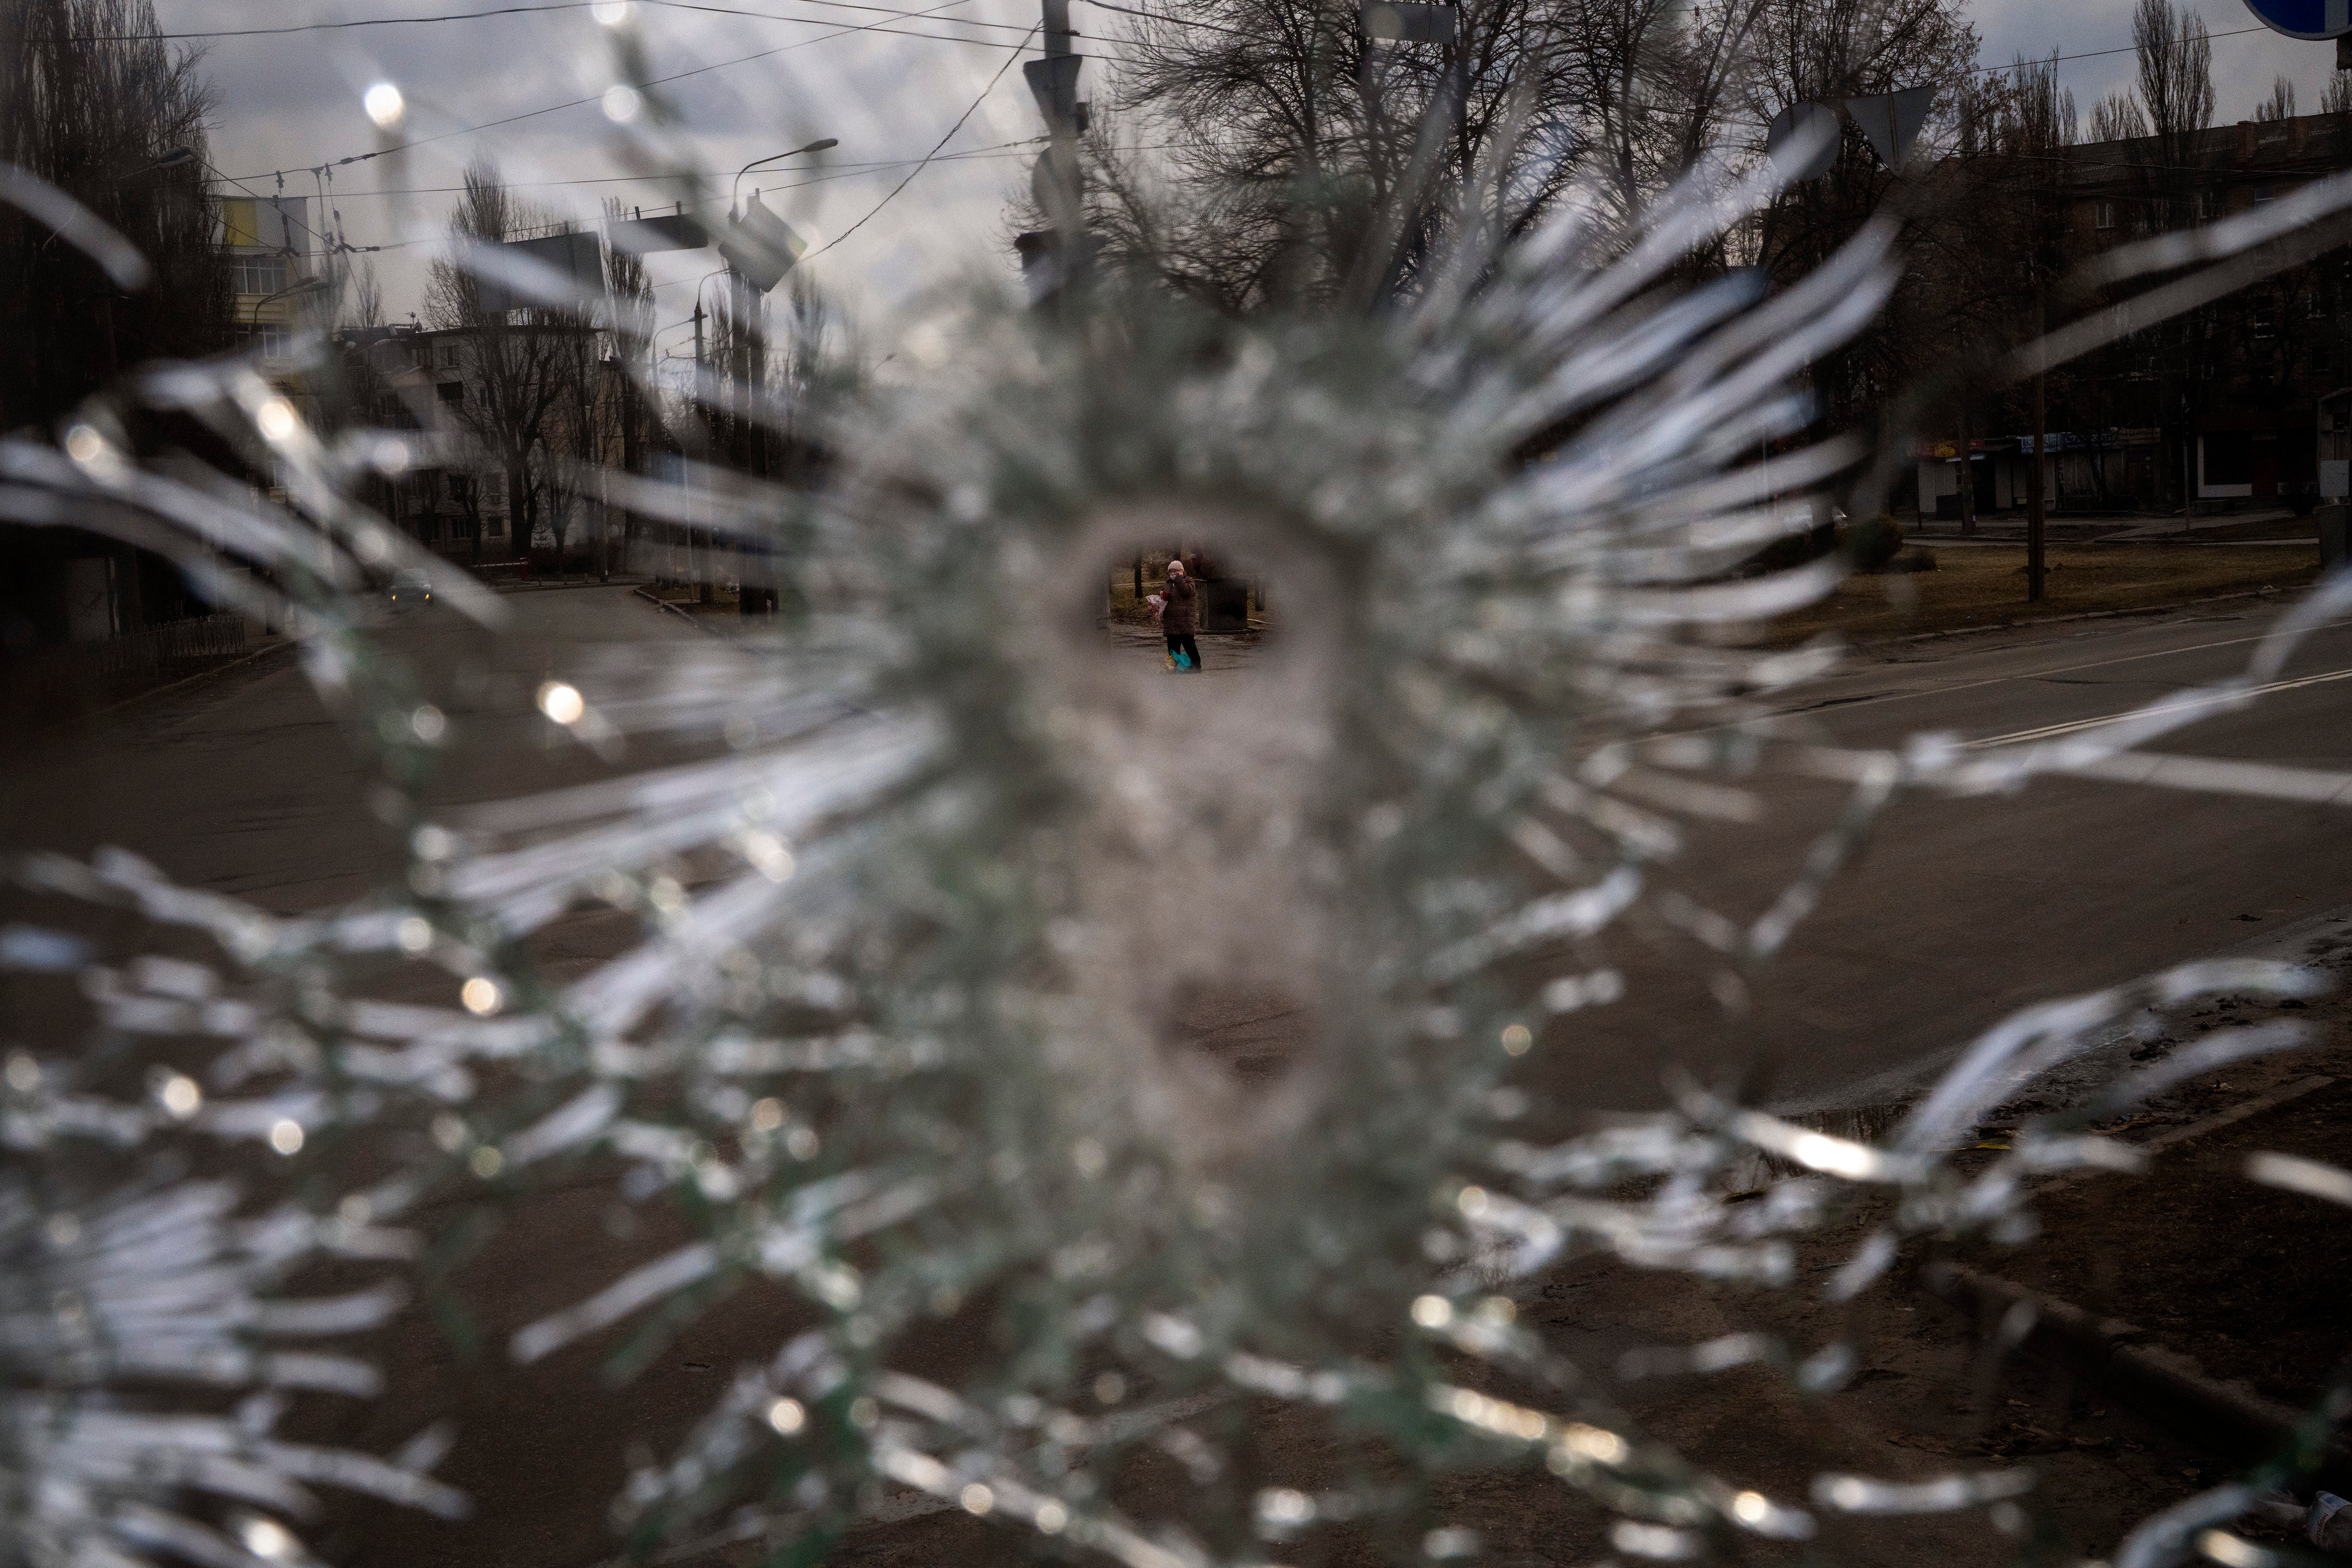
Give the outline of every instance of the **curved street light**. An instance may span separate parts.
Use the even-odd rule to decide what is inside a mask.
[[[737,204],[741,178],[755,167],[805,153],[817,152],[832,149],[839,144],[837,139],[827,137],[789,151],[755,159],[739,170],[730,191],[730,211]]]
[[[116,184],[125,184],[142,175],[182,166],[197,161],[197,155],[185,146],[173,146],[165,149],[153,160],[121,175]]]
[[[257,299],[247,315],[247,325],[257,331],[259,309],[278,299],[303,296],[323,290],[331,287],[323,278],[313,277],[301,279],[271,294]]]

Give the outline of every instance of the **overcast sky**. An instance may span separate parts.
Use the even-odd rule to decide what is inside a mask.
[[[323,187],[311,169],[401,140],[416,143],[404,153],[331,169],[330,208],[350,245],[385,247],[374,258],[393,320],[421,308],[421,287],[467,159],[488,154],[524,195],[565,216],[592,219],[607,195],[667,212],[673,185],[613,177],[632,167],[685,167],[688,158],[727,180],[743,163],[831,135],[841,146],[744,176],[816,247],[842,236],[879,204],[968,110],[940,158],[839,247],[809,262],[828,291],[869,317],[982,268],[1013,276],[1003,220],[1006,195],[1024,184],[1032,149],[1009,146],[1042,131],[1016,61],[1034,53],[1035,0],[961,0],[917,21],[898,17],[936,0],[711,0],[745,16],[639,5],[654,79],[695,73],[664,84],[687,128],[682,157],[635,145],[593,100],[615,79],[612,39],[584,5],[466,21],[206,39],[205,69],[218,95],[211,156],[232,193],[285,194],[310,195]],[[157,0],[165,33],[493,9],[503,0]],[[708,252],[650,257],[666,348],[683,348],[697,287],[717,263]],[[362,109],[366,88],[382,79],[398,84],[409,103],[401,136],[381,134]]]
[[[697,7],[641,4],[636,10],[656,78],[695,72],[667,84],[700,163],[730,176],[741,163],[827,135],[841,141],[820,171],[803,159],[744,179],[820,246],[872,219],[810,265],[827,291],[876,324],[927,289],[984,270],[1009,279],[1004,199],[1024,184],[1031,150],[1007,147],[1041,131],[1015,60],[1034,53],[1035,0],[697,0]],[[207,39],[205,68],[220,97],[212,146],[217,170],[261,194],[313,194],[312,166],[374,150],[385,142],[361,108],[364,89],[380,79],[399,84],[411,105],[403,135],[421,145],[334,170],[331,205],[349,244],[385,246],[375,258],[394,320],[419,307],[423,275],[467,158],[487,153],[529,196],[569,216],[593,216],[606,195],[650,207],[667,202],[662,184],[612,177],[631,166],[625,137],[593,101],[614,79],[610,37],[583,5],[463,21]],[[2027,55],[2124,49],[2061,65],[2081,109],[2132,79],[2128,0],[1979,0],[1973,10],[1987,65]],[[2281,72],[2295,81],[2305,112],[2315,108],[2333,63],[2333,46],[2294,41],[2261,30],[2240,0],[2193,0],[2212,27],[2219,121],[2247,118]],[[488,9],[514,0],[156,0],[165,31],[176,33]],[[702,252],[653,257],[665,347],[683,348],[697,285],[713,264]],[[1084,53],[1115,55],[1122,17],[1082,1],[1074,9]],[[877,213],[875,207],[969,110],[938,160]]]

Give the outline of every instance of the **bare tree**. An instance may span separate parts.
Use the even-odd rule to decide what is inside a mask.
[[[646,472],[649,436],[656,422],[656,411],[649,406],[646,391],[651,383],[654,296],[641,255],[613,247],[605,252],[604,282],[610,311],[608,363],[611,373],[606,412],[614,428],[623,470],[633,475]],[[624,552],[636,533],[635,517],[623,512]],[[608,221],[622,216],[622,203],[609,198],[604,206]],[[612,551],[603,552],[599,571],[610,571]]]
[[[2150,137],[2132,149],[2145,227],[2157,231],[2185,226],[2199,221],[2196,180],[2201,163],[2201,136],[2212,122],[2215,105],[2210,33],[2201,16],[2173,0],[2137,0],[2133,26],[2140,100],[2147,112]],[[2207,363],[2198,314],[2172,319],[2147,335],[2165,437],[2167,481],[2184,473],[2197,407],[2201,403]],[[2195,505],[2186,477],[2179,481],[2184,514]]]
[[[504,468],[508,490],[509,524],[526,550],[541,521],[550,476],[545,449],[551,417],[565,392],[562,371],[568,340],[578,336],[583,327],[573,314],[533,306],[509,310],[485,309],[480,282],[462,259],[474,246],[504,243],[552,226],[552,217],[514,198],[487,162],[470,165],[448,226],[454,256],[434,260],[425,295],[425,320],[436,328],[464,331],[468,343],[465,394],[458,417]]]
[[[232,318],[226,256],[203,184],[210,96],[194,51],[163,39],[150,0],[0,0],[0,159],[56,184],[127,237],[146,258],[151,273],[145,287],[127,293],[78,249],[14,206],[0,205],[0,426],[10,428],[52,420],[118,373],[153,356],[202,356],[227,346]],[[91,542],[54,530],[0,529],[0,620],[24,617],[44,639],[66,637],[62,552],[89,552]],[[183,578],[127,546],[113,545],[115,624],[133,626],[188,609]]]
[[[2338,70],[2331,74],[2322,100],[2321,112],[2333,115],[2352,114],[2352,72]]]
[[[2093,142],[2107,142],[2144,138],[2149,134],[2147,119],[2135,97],[2126,90],[2117,90],[2100,100],[2092,109],[2087,140]]]
[[[1885,167],[1857,126],[1849,123],[1829,172],[1790,188],[1763,213],[1750,233],[1751,258],[1776,276],[1800,276],[1821,265],[1875,216],[1892,211],[1904,220],[1904,243],[1916,259],[1886,310],[1871,326],[1812,366],[1813,381],[1830,421],[1868,420],[1948,354],[1944,346],[1970,317],[1954,300],[1979,301],[1993,280],[1982,275],[1982,240],[1968,232],[1988,201],[1990,166],[1966,161],[1951,171],[1914,177]],[[1965,134],[1990,136],[2002,102],[2000,89],[1981,87],[1972,68],[1979,45],[1961,0],[1768,0],[1749,37],[1753,67],[1745,82],[1745,121],[1758,142],[1767,119],[1793,103],[1841,105],[1848,99],[1934,83],[1964,83],[1959,91],[1939,93],[1925,135],[1949,142]]]
[[[0,0],[0,158],[62,187],[127,237],[149,260],[153,275],[145,288],[129,294],[116,289],[91,261],[13,207],[0,206],[0,418],[11,426],[49,416],[85,395],[108,375],[152,355],[201,355],[227,344],[231,317],[226,258],[203,187],[210,91],[198,74],[199,54],[163,40],[151,0]]]
[[[2275,78],[2270,97],[2256,108],[2253,118],[2257,123],[2283,121],[2295,117],[2297,112],[2295,89],[2292,81],[2283,74]]]
[[[2215,106],[2210,32],[2200,16],[2171,0],[2137,0],[2133,24],[2140,96],[2155,142],[2149,165],[2151,195],[2157,205],[2150,215],[2151,226],[2164,228],[2192,219],[2183,198],[2189,188],[2188,172],[2195,165],[2199,135],[2211,124]]]
[[[1090,139],[1094,192],[1088,218],[1121,254],[1225,309],[1246,310],[1276,300],[1326,300],[1405,284],[1437,242],[1454,194],[1475,186],[1502,193],[1503,210],[1478,215],[1506,234],[1522,228],[1560,195],[1589,142],[1594,56],[1579,34],[1602,0],[1465,0],[1453,45],[1388,43],[1363,37],[1357,0],[1212,0],[1144,17],[1102,123],[1144,128],[1166,151],[1161,179],[1107,153],[1108,135]],[[1639,34],[1643,16],[1668,12],[1658,0],[1614,0],[1624,26]],[[1640,41],[1621,38],[1642,71],[1651,68]]]
[[[2001,150],[2013,159],[2058,161],[2077,141],[2079,120],[2072,91],[2058,85],[2055,50],[2048,61],[2035,61],[2018,55],[2011,70],[2013,83],[2000,122]]]
[[[335,316],[339,325],[348,329],[370,329],[383,326],[384,320],[381,285],[373,262],[363,259],[355,265],[347,265],[338,269],[336,290],[339,308]]]

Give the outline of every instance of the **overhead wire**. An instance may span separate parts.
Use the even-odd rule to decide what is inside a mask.
[[[602,92],[426,136],[415,137],[389,146],[324,162],[320,167],[341,167],[543,115],[602,101]],[[793,51],[860,32],[887,31],[877,24],[861,24],[782,46],[626,85],[640,89],[662,85]],[[941,0],[940,4],[909,15],[919,16],[961,4],[966,0]],[[248,177],[263,179],[292,170],[278,170]],[[1022,46],[1005,46],[1017,52]]]
[[[1221,32],[1238,37],[1246,37],[1242,29],[1195,18],[1156,13],[1111,3],[1108,0],[1085,0],[1086,4],[1098,8],[1157,22]]]
[[[1017,57],[1009,57],[939,142],[891,192],[848,228],[810,255],[810,260],[845,242],[887,205],[924,171],[994,89]],[[1034,27],[1029,31],[1033,37],[1038,28]]]
[[[166,41],[257,37],[358,27],[465,21],[516,15],[576,10],[593,5],[595,0],[550,0],[546,3],[412,17],[380,17],[268,27],[187,31],[169,34],[92,36],[80,41],[129,41],[144,37]],[[638,3],[676,10],[811,26],[830,26],[830,18],[778,14],[696,0],[634,0]],[[840,0],[791,0],[794,3],[874,13],[898,20],[930,19],[950,26],[1021,32],[1021,25],[933,15],[940,7],[916,12]],[[874,23],[854,30],[974,47],[1017,50],[1024,46],[986,38],[908,30]],[[1098,38],[1097,43],[1122,41]]]
[[[449,22],[589,8],[596,0],[539,0],[535,3],[410,17],[349,18],[338,21],[264,27],[140,35],[143,38],[183,39],[262,36],[373,26]],[[841,27],[816,37],[629,85],[640,88],[661,86],[865,31],[1001,48],[1014,56],[1025,48],[1038,27],[1026,27],[1018,44],[887,27],[878,21]],[[320,171],[367,162],[391,153],[601,101],[599,93],[331,161],[316,166]],[[896,20],[932,19],[947,25],[1013,31],[1018,25],[936,15],[967,0],[943,0],[938,5],[912,11],[845,0],[793,0],[799,4],[876,14]],[[640,0],[644,4],[661,8],[824,26],[821,18],[786,16],[700,0]],[[2136,45],[2017,60],[2011,64],[1969,68],[1968,75],[1994,74],[2036,66],[2131,53]],[[1150,20],[1230,32],[1234,30],[1196,18],[1163,15],[1100,0],[1084,0],[1097,8]],[[878,213],[933,161],[956,161],[982,153],[940,154],[946,138],[873,210]],[[247,176],[231,176],[213,167],[215,176],[256,196],[248,179],[280,178],[287,173],[315,172],[307,166],[300,170],[281,169]],[[1010,67],[1009,57],[982,95],[948,132],[950,139]],[[621,183],[642,176],[618,176],[587,180],[531,182],[541,185]],[[2208,34],[2208,37],[2231,37],[2270,31],[2259,26]],[[874,215],[870,212],[824,247],[841,243]],[[397,194],[439,194],[456,187],[426,187]],[[297,219],[305,233],[325,244],[325,238]],[[352,196],[393,195],[388,192],[342,192]],[[870,165],[874,169],[900,166],[900,162]],[[410,240],[387,248],[419,243]]]
[[[187,30],[167,33],[67,35],[66,42],[115,42],[178,41],[276,36],[383,26],[434,24],[592,8],[599,0],[541,0],[537,2],[412,16],[379,16],[260,26]],[[693,0],[638,0],[644,4],[666,8],[782,21],[816,21]],[[1240,35],[1242,30],[1196,18],[1155,13],[1098,0],[1086,0],[1098,8],[1157,22]],[[797,4],[872,13],[910,20],[927,14],[846,0],[792,0]],[[1021,24],[943,16],[940,20],[954,25],[1003,31],[1021,31]]]
[[[919,156],[897,159],[836,163],[826,173],[779,184],[760,187],[766,191],[780,192],[886,173],[922,162]],[[691,177],[709,171],[688,170],[547,180],[500,180],[501,187],[520,190],[646,182]],[[1022,139],[958,153],[941,154],[936,161],[950,162],[1019,156],[1017,150],[1045,141],[1043,136]],[[338,192],[339,197],[382,197],[462,193],[467,187],[460,186],[400,187]]]
[[[2036,58],[2021,58],[2007,65],[1970,67],[1967,74],[1991,74],[2032,68],[2043,65],[2137,52],[2137,44],[2068,55],[2055,54]],[[2273,31],[2266,26],[2257,26],[2207,33],[2207,38],[2223,38]]]
[[[275,36],[383,26],[436,24],[593,8],[600,0],[538,0],[534,3],[509,5],[468,11],[353,18],[275,26],[191,30],[165,33],[69,36],[68,42],[177,41]],[[793,16],[697,0],[633,0],[650,6],[780,21],[822,23],[820,18]],[[901,19],[915,19],[929,14],[849,0],[789,0],[794,4],[875,14]],[[1021,25],[971,18],[939,17],[952,25],[1018,32]]]

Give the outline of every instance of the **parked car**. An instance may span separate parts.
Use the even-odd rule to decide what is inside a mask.
[[[429,576],[421,570],[405,569],[394,574],[388,591],[389,601],[396,605],[406,605],[412,607],[430,603],[433,597],[432,585]]]

